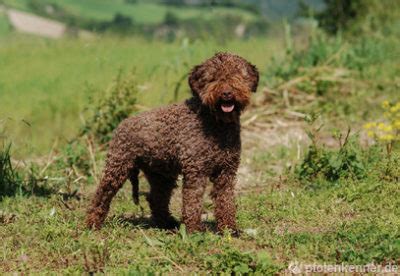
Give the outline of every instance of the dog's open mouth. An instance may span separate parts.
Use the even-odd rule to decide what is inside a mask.
[[[222,103],[221,104],[221,108],[224,113],[229,113],[233,111],[235,107],[235,104],[232,102],[224,102]]]

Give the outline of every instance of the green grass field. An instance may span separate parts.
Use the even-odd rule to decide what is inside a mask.
[[[286,181],[263,183],[255,190],[243,190],[238,199],[238,220],[240,228],[248,232],[237,239],[228,235],[218,236],[211,232],[187,236],[183,231],[173,234],[148,227],[148,217],[141,218],[139,209],[133,205],[128,187],[119,193],[115,199],[109,219],[103,230],[96,232],[86,230],[82,224],[87,198],[65,200],[60,196],[7,198],[0,203],[3,214],[1,228],[2,250],[0,271],[7,272],[16,271],[34,273],[56,272],[63,273],[100,272],[113,273],[191,273],[205,271],[216,273],[221,271],[243,273],[254,271],[261,273],[270,273],[286,269],[289,263],[296,261],[306,264],[322,263],[364,265],[373,261],[379,264],[399,257],[399,195],[398,183],[368,181],[358,182],[352,181],[318,189],[305,188]],[[174,197],[174,213],[179,215],[179,197]],[[212,212],[211,203],[207,200],[206,213]],[[83,187],[82,193],[88,193],[90,189]],[[145,213],[149,214],[147,207]]]
[[[0,37],[0,200],[0,273],[45,274],[89,274],[98,273],[138,275],[179,274],[211,274],[264,275],[293,272],[287,269],[291,264],[398,265],[400,258],[400,113],[398,48],[399,38],[395,36],[362,36],[348,40],[339,37],[329,37],[318,32],[304,44],[304,37],[293,37],[294,47],[279,37],[260,38],[244,41],[229,41],[225,46],[209,41],[179,41],[169,43],[138,38],[97,37],[91,40],[68,39],[53,41],[10,33]],[[148,187],[144,177],[140,178],[140,202],[143,209],[133,204],[128,182],[116,196],[104,227],[99,231],[87,230],[84,225],[85,212],[104,165],[105,149],[95,136],[98,124],[110,125],[109,117],[94,123],[86,134],[79,136],[77,132],[92,122],[82,115],[87,107],[96,117],[96,111],[113,110],[115,102],[112,96],[119,91],[113,81],[121,73],[121,80],[126,82],[133,71],[136,102],[134,110],[144,110],[186,98],[189,94],[185,76],[191,67],[218,51],[231,51],[241,55],[257,65],[261,74],[259,90],[252,98],[252,106],[242,115],[242,136],[243,150],[237,188],[238,224],[243,233],[237,239],[229,234],[216,235],[212,202],[207,192],[204,207],[203,218],[210,231],[188,235],[183,226],[173,233],[151,227],[150,212],[145,199]],[[171,204],[172,214],[180,218],[181,194],[177,188]],[[178,97],[174,100],[174,89],[183,79]],[[118,98],[121,108],[133,109],[124,105],[125,99]],[[10,153],[5,147],[10,141],[12,145]],[[79,3],[71,0],[64,3]]]
[[[10,27],[8,21],[8,20],[5,15],[0,12],[0,37],[3,37],[9,34],[10,32]]]

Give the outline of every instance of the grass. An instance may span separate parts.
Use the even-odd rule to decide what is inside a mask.
[[[23,10],[28,11],[28,0],[7,0],[2,2],[3,5],[8,5],[6,6],[12,7],[14,8]]]
[[[7,17],[0,11],[0,37],[3,37],[9,34],[11,30]]]
[[[2,227],[0,237],[3,242],[0,269],[4,272],[17,271],[33,273],[57,272],[61,273],[104,272],[108,273],[203,272],[235,271],[244,273],[254,271],[269,273],[284,270],[290,262],[297,260],[304,263],[355,264],[361,265],[373,262],[378,264],[397,259],[400,253],[399,235],[400,213],[397,207],[400,203],[398,183],[380,180],[374,174],[362,181],[342,180],[335,184],[311,188],[289,178],[277,182],[259,183],[258,191],[242,190],[238,198],[238,224],[245,232],[239,240],[227,234],[218,237],[210,232],[188,236],[183,229],[175,234],[147,227],[149,211],[143,196],[141,200],[145,208],[145,216],[141,217],[139,208],[133,205],[128,185],[119,193],[114,201],[109,218],[104,228],[97,232],[88,231],[83,225],[87,196],[94,189],[93,185],[83,185],[80,189],[80,198],[64,198],[60,195],[5,198],[0,202]],[[179,193],[173,198],[173,213],[179,216]],[[205,213],[209,214],[213,211],[207,197]],[[148,187],[142,185],[141,190],[146,191]],[[288,159],[294,158],[289,154]]]

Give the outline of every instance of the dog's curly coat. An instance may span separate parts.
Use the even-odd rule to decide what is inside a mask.
[[[183,195],[182,220],[189,232],[205,230],[201,223],[202,199],[208,179],[213,183],[212,197],[215,204],[215,214],[218,232],[227,229],[236,231],[236,209],[234,199],[234,186],[240,159],[241,146],[239,117],[242,111],[248,105],[251,92],[256,92],[259,76],[256,67],[237,55],[226,53],[218,53],[200,65],[194,67],[188,77],[193,97],[180,104],[175,104],[138,115],[124,120],[117,129],[111,142],[103,175],[88,212],[87,223],[88,227],[100,228],[106,217],[112,199],[128,178],[132,184],[135,204],[138,202],[138,178],[139,170],[143,171],[150,185],[150,192],[147,198],[151,209],[153,219],[158,226],[165,228],[172,228],[178,225],[169,210],[169,203],[178,175],[183,174]]]

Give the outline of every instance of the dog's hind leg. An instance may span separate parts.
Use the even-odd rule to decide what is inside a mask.
[[[122,151],[119,147],[114,147],[109,152],[102,178],[94,197],[88,210],[86,223],[89,228],[93,228],[100,229],[106,217],[109,210],[112,199],[128,178],[129,173],[133,167],[133,160],[128,151]]]
[[[139,169],[135,168],[134,168],[132,169],[131,169],[128,176],[132,186],[132,196],[133,200],[136,205],[139,205],[139,182],[138,177],[139,173]]]
[[[173,190],[176,186],[176,178],[163,176],[159,174],[146,172],[145,174],[147,179],[150,184],[150,192],[147,197],[150,207],[152,215],[153,220],[158,227],[166,229],[172,229],[176,228],[180,225],[176,220],[171,214],[169,209],[169,205]]]

